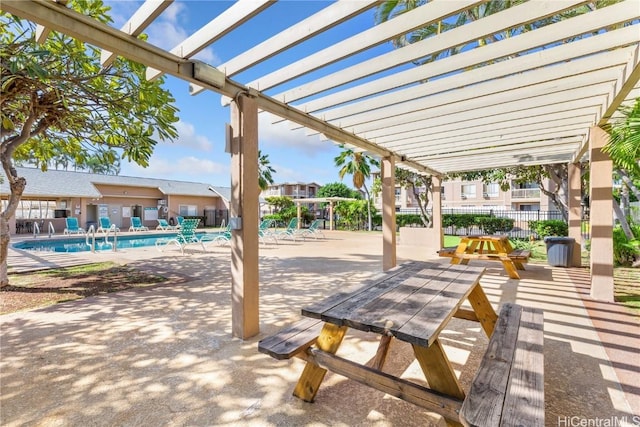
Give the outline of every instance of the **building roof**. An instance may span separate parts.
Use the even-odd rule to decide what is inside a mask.
[[[219,187],[204,183],[138,177],[94,174],[83,172],[56,170],[49,170],[44,173],[41,169],[17,167],[18,175],[23,177],[28,181],[23,196],[28,197],[83,197],[100,198],[101,194],[94,184],[118,185],[123,186],[156,188],[165,195],[202,196],[213,196],[217,195],[227,200],[230,198],[230,187]],[[0,193],[8,193],[8,187],[4,171],[0,171],[3,182],[0,186]],[[208,188],[212,187],[213,192]]]

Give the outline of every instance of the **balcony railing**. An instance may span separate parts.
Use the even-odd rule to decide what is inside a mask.
[[[511,192],[511,198],[514,199],[539,199],[540,197],[540,189],[512,189]]]

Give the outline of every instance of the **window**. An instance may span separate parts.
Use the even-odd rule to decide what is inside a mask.
[[[512,189],[538,189],[539,187],[538,183],[532,182],[522,183],[518,183],[514,181],[513,183],[512,181]]]
[[[483,197],[498,197],[499,195],[500,188],[498,183],[490,183],[485,185]]]
[[[531,204],[520,204],[517,210],[522,211],[538,211],[540,210],[540,206],[539,205]]]
[[[197,216],[197,212],[198,210],[196,205],[179,205],[179,209],[178,209],[180,217],[181,216]]]
[[[14,216],[17,219],[34,219],[55,218],[56,202],[52,200],[21,200],[16,209]],[[7,200],[2,200],[2,210],[6,210],[8,202]]]
[[[476,198],[476,185],[474,184],[463,184],[461,187],[461,196],[463,199],[468,198]]]

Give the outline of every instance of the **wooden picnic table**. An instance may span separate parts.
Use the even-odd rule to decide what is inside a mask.
[[[521,279],[517,270],[524,270],[524,265],[530,256],[530,251],[522,250],[514,250],[507,235],[469,235],[467,236],[462,236],[457,247],[453,248],[445,248],[438,252],[440,256],[451,257],[451,264],[462,264],[466,265],[472,259],[479,260],[498,261],[502,263],[505,270],[511,279]]]
[[[541,310],[510,303],[503,303],[499,319],[479,283],[486,268],[467,265],[412,261],[401,265],[365,282],[359,289],[349,292],[340,292],[302,309],[303,319],[271,336],[263,338],[258,345],[259,351],[278,359],[301,358],[307,362],[293,392],[296,397],[312,403],[328,370],[442,415],[448,425],[486,427],[544,426],[544,410],[543,315]],[[490,341],[467,397],[461,386],[439,340],[439,335],[453,317],[479,322]],[[411,344],[416,358],[428,382],[429,387],[383,372],[390,344],[394,338]],[[376,354],[365,365],[340,357],[337,353],[349,328],[381,335]],[[471,309],[461,307],[466,299],[471,305]]]
[[[425,262],[410,262],[387,272],[358,290],[347,294],[340,293],[302,309],[302,314],[312,318],[321,319],[324,323],[314,347],[302,354],[307,363],[294,391],[294,395],[306,401],[313,401],[327,369],[366,384],[372,387],[431,410],[436,410],[446,418],[458,422],[458,412],[465,394],[441,345],[439,335],[453,317],[459,317],[480,322],[488,337],[492,334],[497,317],[480,284],[485,268],[460,265],[447,265]],[[428,388],[382,372],[392,338],[410,343],[429,384]],[[370,366],[361,365],[335,356],[349,327],[381,335],[379,347]],[[467,298],[471,304],[472,310],[460,308]]]

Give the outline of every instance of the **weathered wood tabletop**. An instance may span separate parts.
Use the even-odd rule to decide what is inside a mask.
[[[323,320],[325,324],[314,346],[299,356],[308,361],[293,394],[306,401],[313,401],[323,377],[328,369],[429,409],[437,410],[450,420],[457,420],[457,412],[465,394],[437,337],[453,316],[480,322],[488,337],[492,333],[497,317],[480,284],[480,280],[484,272],[484,267],[428,262],[409,262],[388,271],[368,281],[361,287],[353,292],[337,293],[324,300],[302,309],[302,315]],[[415,356],[421,367],[431,388],[410,384],[405,380],[381,372],[392,337],[412,344]],[[365,366],[335,356],[348,328],[381,334],[380,345],[371,365]],[[472,310],[460,308],[467,298],[471,304]]]

